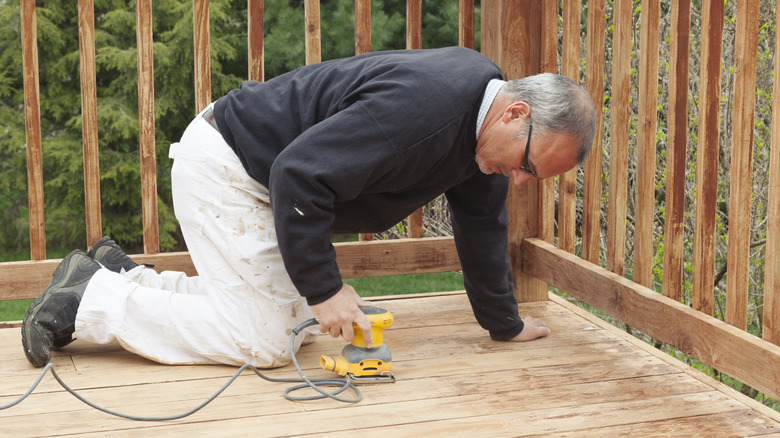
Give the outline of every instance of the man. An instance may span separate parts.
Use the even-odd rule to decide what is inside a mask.
[[[531,178],[547,178],[571,169],[587,156],[595,130],[596,113],[591,100],[581,87],[563,76],[548,74],[505,83],[498,67],[479,53],[461,47],[430,50],[379,52],[303,67],[264,83],[246,82],[199,114],[171,149],[174,208],[199,277],[188,278],[181,273],[155,271],[135,264],[110,238],[101,239],[86,255],[76,250],[63,260],[47,290],[31,305],[23,325],[23,344],[30,363],[42,367],[50,358],[51,349],[66,345],[74,336],[93,343],[119,342],[128,350],[162,363],[251,363],[261,368],[283,365],[290,361],[289,336],[292,328],[314,315],[322,332],[351,341],[354,322],[364,334],[370,333],[368,322],[358,307],[364,304],[353,288],[341,281],[330,232],[382,232],[443,192],[448,199],[465,286],[477,320],[495,340],[524,341],[548,335],[549,330],[541,320],[518,316],[507,249],[507,214],[505,202],[509,183],[520,185]],[[311,341],[316,333],[311,332],[295,346]]]

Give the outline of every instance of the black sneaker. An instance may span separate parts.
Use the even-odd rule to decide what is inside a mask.
[[[92,248],[87,252],[87,256],[100,263],[101,265],[114,272],[121,273],[124,268],[125,273],[138,266],[130,257],[126,255],[118,244],[108,236],[104,236],[94,244]]]
[[[101,267],[98,263],[88,257],[80,250],[75,250],[65,257],[53,273],[53,279],[45,290],[31,305],[24,318],[22,326],[22,342],[25,354],[29,362],[37,367],[41,367],[49,363],[52,348],[61,348],[73,341],[72,335],[75,330],[76,315],[80,302],[89,280]]]

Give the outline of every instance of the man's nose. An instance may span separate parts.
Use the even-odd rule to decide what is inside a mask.
[[[517,186],[521,185],[533,177],[532,175],[519,169],[511,169],[511,178],[513,185]]]

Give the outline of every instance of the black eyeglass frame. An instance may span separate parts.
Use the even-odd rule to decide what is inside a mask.
[[[524,156],[524,160],[523,165],[518,167],[518,169],[538,178],[538,176],[534,168],[529,167],[529,151],[532,132],[532,126],[533,128],[532,120],[529,115],[529,128],[528,137],[525,150]]]

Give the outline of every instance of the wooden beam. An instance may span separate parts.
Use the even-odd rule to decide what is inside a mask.
[[[684,252],[684,224],[688,123],[688,98],[689,50],[691,12],[691,2],[682,1],[672,4],[670,56],[668,127],[668,134],[664,236],[663,289],[664,295],[678,301],[682,299],[682,287]]]
[[[86,243],[89,247],[102,237],[98,136],[96,84],[95,40],[94,21],[94,4],[92,0],[78,0],[80,79],[81,93],[82,134],[86,227]]]
[[[759,10],[759,0],[747,0],[737,3],[737,24],[734,49],[735,59],[734,101],[732,123],[732,145],[730,175],[729,197],[728,267],[725,321],[745,331],[747,327],[747,317],[749,282],[752,190],[754,113],[755,113]],[[775,254],[767,254],[767,258],[775,257]]]
[[[605,49],[605,30],[606,26],[605,11],[605,0],[592,0],[588,2],[586,72],[586,87],[597,109],[597,125],[592,148],[585,164],[583,183],[582,253],[583,258],[595,264],[599,264],[600,247],[601,213],[602,141],[603,111],[599,110],[603,104],[604,89]]]
[[[606,263],[607,269],[619,275],[623,275],[625,265],[628,164],[628,153],[630,114],[630,79],[631,46],[633,23],[633,10],[631,2],[616,2],[613,14],[613,30],[612,95],[610,101],[610,142],[609,167],[610,171],[607,218],[607,254]]]
[[[558,73],[558,58],[557,54],[558,32],[558,0],[542,0],[540,12],[541,23],[540,36],[541,51],[539,73]],[[550,177],[538,181],[538,237],[550,243],[554,242],[555,228],[555,177]]]
[[[770,343],[678,302],[557,248],[539,239],[526,239],[523,245],[523,269],[527,274],[536,276],[552,285],[631,326],[678,349],[683,352],[775,398],[780,397],[780,347]]]
[[[422,0],[407,0],[406,5],[406,49],[422,49]]]
[[[576,220],[576,203],[577,173],[579,169],[575,168],[559,176],[558,201],[558,246],[572,254],[575,250]],[[563,27],[561,63],[561,73],[579,84],[580,75],[580,48],[581,38],[580,34],[581,12],[581,3],[576,1],[570,1],[563,4]]]
[[[340,243],[334,244],[336,251],[339,268],[344,278],[350,278],[457,271],[461,269],[453,238],[449,237],[432,238]],[[43,261],[31,261],[9,262],[0,264],[0,301],[5,300],[33,298],[39,295],[51,280],[51,275],[62,259],[52,259]],[[150,255],[130,255],[135,262],[154,265],[154,269],[159,272],[166,270],[184,272],[191,276],[198,275],[187,252],[175,252]]]
[[[371,0],[355,0],[355,53],[356,55],[369,52],[371,51]]]
[[[248,40],[248,79],[254,81],[264,81],[264,25],[263,21],[264,11],[264,0],[248,0],[247,12]]]
[[[474,49],[474,31],[475,13],[474,0],[459,0],[459,46]]]
[[[481,48],[483,53],[500,67],[505,77],[510,80],[539,73],[541,54],[541,14],[540,5],[535,2],[525,2],[526,7],[518,8],[515,0],[496,0],[482,4],[481,15]],[[520,245],[525,237],[539,236],[539,185],[537,179],[532,179],[518,187],[510,187],[507,202],[509,217],[509,248],[516,296],[519,302],[547,301],[547,285],[530,276],[524,274],[519,265],[519,257]]]
[[[193,0],[193,33],[194,55],[195,102],[196,106],[195,113],[198,113],[211,103],[210,48],[209,11],[209,0]]]
[[[34,0],[20,0],[20,7],[22,51],[26,145],[27,156],[27,177],[31,259],[36,260],[44,260],[46,255],[44,211],[44,199],[40,105],[40,92],[37,41],[37,30],[36,5]]]
[[[152,0],[136,0],[137,57],[138,85],[139,137],[139,147],[141,175],[143,236],[144,252],[148,254],[155,254],[159,252],[159,236],[157,190],[156,149],[155,134],[154,103],[153,37],[152,12]]]
[[[648,287],[652,287],[653,275],[653,231],[655,220],[655,187],[657,120],[659,39],[660,5],[658,0],[641,0],[641,21],[639,107],[637,126],[637,166],[635,174],[636,184],[636,202],[634,244],[634,278],[636,282]],[[614,171],[610,168],[610,175],[614,175]]]
[[[406,50],[417,50],[422,48],[422,0],[407,0],[406,13]],[[407,217],[407,236],[411,238],[422,238],[424,233],[424,220],[423,207],[421,207]]]
[[[765,250],[765,254],[780,254],[780,93],[774,93],[772,99],[772,129],[770,142],[769,193],[767,221],[767,242]],[[780,257],[775,256],[765,258],[765,267],[763,323],[763,338],[780,346]],[[775,53],[780,53],[780,30],[777,26],[775,40]],[[773,86],[775,90],[780,90],[780,75],[775,73]],[[780,71],[780,57],[775,56],[775,71]],[[776,18],[780,20],[780,9],[777,9]]]
[[[321,40],[320,17],[320,0],[305,0],[305,12],[304,16],[305,24],[305,61],[307,65],[321,62]]]
[[[701,28],[709,30],[701,33],[700,89],[698,118],[699,122],[697,153],[694,252],[693,298],[692,307],[712,316],[714,310],[715,240],[717,189],[718,169],[720,102],[721,83],[720,78],[724,8],[723,2],[719,0],[704,0],[702,4]]]

